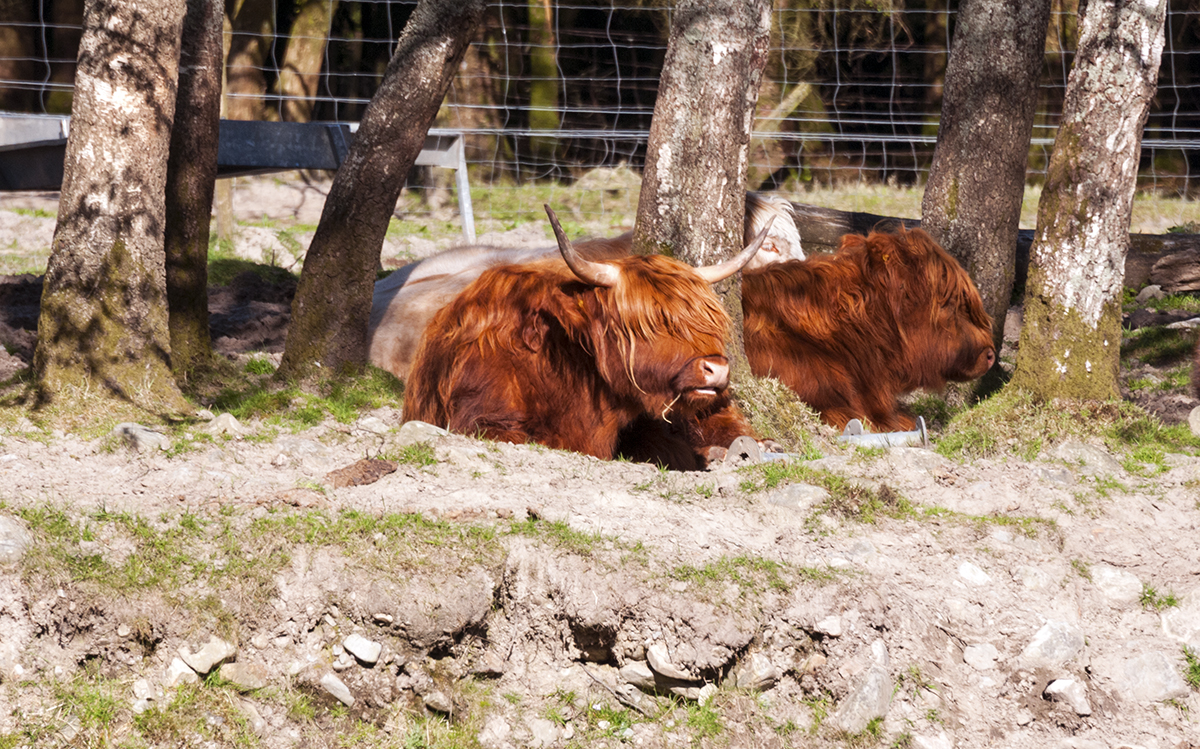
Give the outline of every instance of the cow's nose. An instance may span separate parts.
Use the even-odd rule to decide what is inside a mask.
[[[987,361],[987,365],[989,369],[994,365],[996,358],[994,349],[988,349],[986,357]]]
[[[729,373],[729,365],[726,363],[705,359],[702,363],[702,369],[705,385],[717,388],[723,388],[728,385]]]

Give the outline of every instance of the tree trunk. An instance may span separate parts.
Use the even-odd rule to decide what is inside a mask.
[[[365,111],[355,139],[330,188],[318,228],[307,253],[292,308],[292,319],[279,372],[281,377],[304,378],[316,365],[331,373],[360,370],[366,362],[366,335],[377,264],[384,236],[405,179],[423,145],[424,139],[483,14],[484,0],[421,0],[406,26],[380,86]]]
[[[264,69],[273,34],[273,13],[274,3],[270,0],[230,0],[229,17],[231,27],[226,69],[226,95],[228,99],[225,115],[228,119],[241,120],[261,120],[265,118],[264,98],[267,90]]]
[[[1164,40],[1163,31],[1167,0],[1090,0],[1081,23],[1080,42],[1066,90],[1063,114],[1040,202],[1025,297],[1024,320],[1013,383],[1041,398],[1066,397],[1101,399],[1117,397],[1120,332],[1120,298],[1142,131],[1156,83]]]
[[[1013,292],[1016,244],[1031,132],[1037,97],[1037,82],[1043,59],[1051,0],[965,0],[960,7],[946,77],[938,139],[922,206],[922,226],[967,269],[980,291],[986,309],[995,322],[993,334],[997,352],[1003,340],[1003,323]]]
[[[76,72],[72,124],[67,145],[59,213],[44,285],[34,365],[43,401],[106,394],[157,414],[174,415],[188,409],[171,376],[163,246],[165,177],[175,98],[183,4],[166,0],[87,0]]]
[[[172,365],[177,377],[186,377],[187,373],[209,361],[212,355],[207,296],[207,256],[217,162],[221,85],[223,0],[188,0],[180,52],[179,82],[167,169],[165,246],[167,291]]]
[[[742,248],[746,178],[752,125],[762,72],[767,62],[772,0],[682,0],[673,11],[669,40],[650,132],[633,240],[636,253],[663,253],[693,265],[708,265],[728,258]],[[716,289],[733,321],[730,352],[733,376],[748,374],[742,338],[742,312],[738,277],[717,284]]]
[[[557,43],[554,32],[554,13],[550,6],[550,0],[528,0],[530,85],[529,98],[529,128],[534,131],[552,131],[558,129],[560,122],[559,95],[560,77],[557,59]],[[557,142],[554,136],[532,136],[529,141],[532,154],[539,164],[553,164]]]
[[[282,120],[292,122],[308,122],[311,118],[333,14],[337,0],[304,0],[293,22],[277,84],[278,91],[284,98],[282,102]]]

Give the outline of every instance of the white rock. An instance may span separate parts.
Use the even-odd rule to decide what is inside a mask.
[[[973,585],[980,586],[991,582],[990,576],[976,565],[968,561],[964,561],[958,566],[958,575]]]
[[[423,701],[425,706],[432,710],[445,714],[449,714],[453,712],[453,703],[444,693],[438,690],[434,690],[424,694]]]
[[[954,743],[944,731],[932,736],[917,735],[913,737],[913,744],[920,749],[953,749]]]
[[[17,519],[6,515],[0,515],[0,564],[14,564],[19,561],[33,543],[33,539],[31,535]]]
[[[235,688],[245,691],[261,689],[268,685],[267,673],[262,669],[251,664],[234,662],[222,664],[219,668],[218,673],[221,678],[233,684]]]
[[[1143,585],[1136,576],[1127,571],[1107,565],[1096,565],[1091,568],[1092,582],[1108,600],[1117,603],[1132,603],[1140,600]]]
[[[829,498],[829,492],[821,487],[800,483],[786,485],[768,494],[766,501],[770,504],[800,511],[807,510],[823,502]]]
[[[1074,679],[1068,678],[1066,679],[1055,679],[1045,689],[1044,695],[1053,701],[1066,703],[1070,707],[1080,716],[1088,716],[1093,712],[1087,697],[1087,690],[1085,685]]]
[[[342,643],[345,649],[361,662],[370,665],[376,664],[382,651],[382,645],[368,639],[357,633],[353,633],[345,638]]]
[[[1051,668],[1060,666],[1076,657],[1082,650],[1085,644],[1083,634],[1079,627],[1068,622],[1051,620],[1047,622],[1036,634],[1019,656],[1019,663],[1026,668]]]
[[[416,421],[408,421],[401,426],[392,440],[393,445],[402,446],[423,442],[433,442],[450,434],[447,430],[424,422]]]
[[[355,699],[346,684],[338,677],[334,673],[328,672],[321,677],[319,684],[331,695],[340,702],[349,707],[354,705]]]
[[[1119,462],[1101,447],[1079,442],[1063,442],[1053,449],[1052,456],[1063,461],[1079,473],[1089,476],[1119,475],[1124,471]]]
[[[622,666],[619,672],[620,677],[625,681],[641,689],[650,690],[655,689],[655,678],[653,672],[645,661],[631,661]]]
[[[124,422],[117,425],[111,430],[111,434],[121,438],[128,444],[139,452],[159,450],[164,451],[170,449],[172,443],[169,438],[142,425],[131,422]]]
[[[357,428],[374,434],[381,435],[388,432],[389,428],[385,422],[378,417],[372,416],[367,416],[360,419],[356,424]]]
[[[1191,410],[1188,417],[1188,425],[1193,435],[1200,436],[1200,405]]]
[[[1053,582],[1051,577],[1040,569],[1030,566],[1022,566],[1017,568],[1014,574],[1014,578],[1022,583],[1023,587],[1028,590],[1037,591],[1048,590]]]
[[[1200,587],[1196,587],[1180,596],[1181,600],[1180,606],[1168,609],[1162,613],[1162,628],[1165,634],[1200,654]]]
[[[856,676],[852,682],[850,692],[838,707],[832,719],[834,725],[844,731],[853,734],[863,731],[871,720],[886,716],[892,694],[892,684],[887,670],[878,665],[872,665]]]
[[[1189,694],[1188,686],[1180,674],[1179,665],[1163,652],[1151,652],[1124,660],[1113,676],[1119,693],[1127,699],[1145,702],[1159,702],[1169,699],[1185,699]]]
[[[963,660],[977,670],[982,671],[990,669],[994,666],[999,654],[997,649],[990,643],[969,646],[964,649]]]
[[[183,661],[179,658],[174,658],[168,667],[164,679],[164,683],[166,687],[173,688],[186,683],[198,683],[200,679],[196,672]]]
[[[477,737],[480,745],[485,749],[501,749],[510,746],[508,739],[511,733],[511,728],[506,720],[502,716],[494,715],[487,719],[482,730]]]
[[[202,430],[207,433],[214,436],[227,434],[236,437],[244,435],[248,431],[235,417],[228,413],[221,413],[209,422]]]
[[[148,681],[144,678],[135,680],[132,686],[133,696],[139,700],[147,700],[152,698],[153,693]]]
[[[236,646],[215,636],[210,636],[209,640],[204,647],[194,653],[186,646],[179,648],[179,655],[187,665],[199,674],[206,674],[225,661],[233,657],[237,651]]]
[[[832,637],[840,637],[843,632],[843,625],[841,617],[836,615],[831,615],[816,623],[814,630],[822,634]]]
[[[1162,299],[1166,295],[1161,286],[1157,284],[1149,284],[1139,291],[1135,298],[1135,302],[1140,305],[1152,300]]]
[[[700,688],[696,699],[700,706],[704,706],[708,704],[717,693],[718,689],[716,685],[709,683]]]
[[[648,664],[657,673],[668,678],[684,681],[695,680],[692,675],[671,663],[666,643],[658,642],[649,647],[646,652]]]
[[[554,745],[558,740],[561,734],[560,728],[553,722],[544,718],[528,717],[525,722],[532,735],[529,746],[536,747],[548,747]]]
[[[773,687],[784,674],[764,653],[754,652],[745,657],[734,671],[734,682],[737,687],[761,691],[765,691]]]

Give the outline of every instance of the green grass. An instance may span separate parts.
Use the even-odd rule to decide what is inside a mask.
[[[1165,593],[1159,593],[1156,588],[1148,584],[1143,584],[1143,589],[1140,596],[1140,603],[1146,610],[1161,611],[1166,608],[1178,607],[1180,601],[1173,591],[1169,591]]]
[[[1189,648],[1185,646],[1183,652],[1185,660],[1184,679],[1193,690],[1200,691],[1200,657],[1193,651]]]
[[[512,521],[507,533],[536,539],[568,552],[587,557],[605,549],[608,544],[615,548],[620,542],[616,539],[599,533],[575,530],[566,521],[541,519],[534,517],[519,521]]]
[[[1075,558],[1077,559],[1072,559],[1070,563],[1073,570],[1082,578],[1090,582],[1093,580],[1091,570],[1090,564],[1081,559]]]
[[[703,586],[733,582],[743,586],[757,587],[761,585],[782,592],[790,590],[791,586],[785,578],[790,576],[787,564],[761,558],[740,555],[736,557],[723,556],[698,567],[691,565],[681,565],[672,569],[668,574],[671,579]]]
[[[830,496],[815,509],[814,516],[825,513],[871,525],[883,517],[900,519],[917,516],[913,504],[890,486],[882,485],[877,489],[828,471],[813,469],[792,461],[773,461],[741,469],[745,477],[740,486],[742,491],[755,492],[774,488],[782,484],[796,482],[816,485],[824,488]]]
[[[28,208],[17,207],[9,210],[19,215],[30,217],[56,219],[57,217],[57,211],[52,211],[40,208],[36,208],[32,209]]]
[[[362,376],[343,379],[329,379],[318,382],[306,390],[291,384],[282,385],[274,381],[255,377],[224,389],[213,400],[211,408],[214,412],[228,412],[242,422],[261,417],[266,424],[297,431],[314,426],[327,418],[348,424],[356,420],[362,411],[402,402],[404,388],[402,382],[384,370],[369,366]]]
[[[1056,538],[1060,536],[1060,530],[1055,520],[1032,516],[996,515],[973,515],[935,506],[922,508],[921,513],[925,518],[938,518],[973,525],[981,532],[986,527],[1002,527],[1011,528],[1029,538],[1035,538],[1045,536]]]
[[[1198,332],[1194,329],[1174,329],[1152,326],[1137,329],[1125,335],[1121,345],[1121,357],[1123,364],[1133,360],[1158,367],[1169,366],[1186,362],[1196,347]]]

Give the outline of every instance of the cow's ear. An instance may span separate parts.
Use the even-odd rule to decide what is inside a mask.
[[[526,316],[521,332],[522,339],[526,347],[531,351],[537,353],[542,350],[548,329],[548,325],[542,315],[534,315]]]

